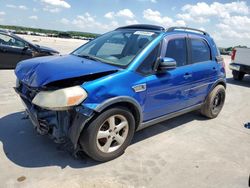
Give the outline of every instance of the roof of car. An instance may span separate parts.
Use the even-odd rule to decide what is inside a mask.
[[[0,29],[1,34],[2,33],[7,33],[5,34],[10,33],[8,31]]]
[[[139,29],[150,30],[161,31],[165,31],[165,28],[161,26],[154,25],[144,24],[136,24],[134,25],[130,25],[117,28],[116,30],[123,29]]]
[[[12,31],[4,30],[0,30],[0,33],[5,34],[11,36],[15,35],[16,36]]]
[[[208,36],[210,35],[206,32],[198,29],[186,27],[172,27],[165,29],[164,27],[156,25],[142,24],[136,24],[134,25],[130,25],[117,28],[116,30],[125,29],[139,29],[155,31],[162,32],[189,32],[196,33]]]

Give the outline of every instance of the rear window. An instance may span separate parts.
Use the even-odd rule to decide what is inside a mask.
[[[211,60],[211,52],[209,47],[206,41],[201,39],[191,39],[191,51],[192,63],[195,63],[207,61]]]

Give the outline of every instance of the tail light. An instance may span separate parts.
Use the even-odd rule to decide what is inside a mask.
[[[221,56],[217,56],[216,59],[217,63],[221,64],[224,69],[225,67],[225,62],[223,57]]]
[[[234,49],[233,50],[231,55],[231,59],[232,61],[235,60],[236,51],[238,50]]]

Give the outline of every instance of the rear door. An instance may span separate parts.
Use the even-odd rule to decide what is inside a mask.
[[[203,102],[208,94],[209,91],[213,84],[218,78],[217,76],[219,67],[217,62],[216,61],[214,57],[213,59],[211,48],[205,38],[190,34],[188,42],[190,58],[190,63],[192,67],[193,73],[193,84],[191,89],[189,90],[190,102],[191,105],[195,105]]]

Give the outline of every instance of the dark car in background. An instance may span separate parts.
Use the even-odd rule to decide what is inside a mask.
[[[53,55],[57,55],[60,53],[59,52],[53,49],[46,47],[41,46],[34,44],[33,44],[10,32],[4,31],[0,31],[0,69],[10,69],[15,68],[18,62],[27,59],[35,57],[46,56]]]

